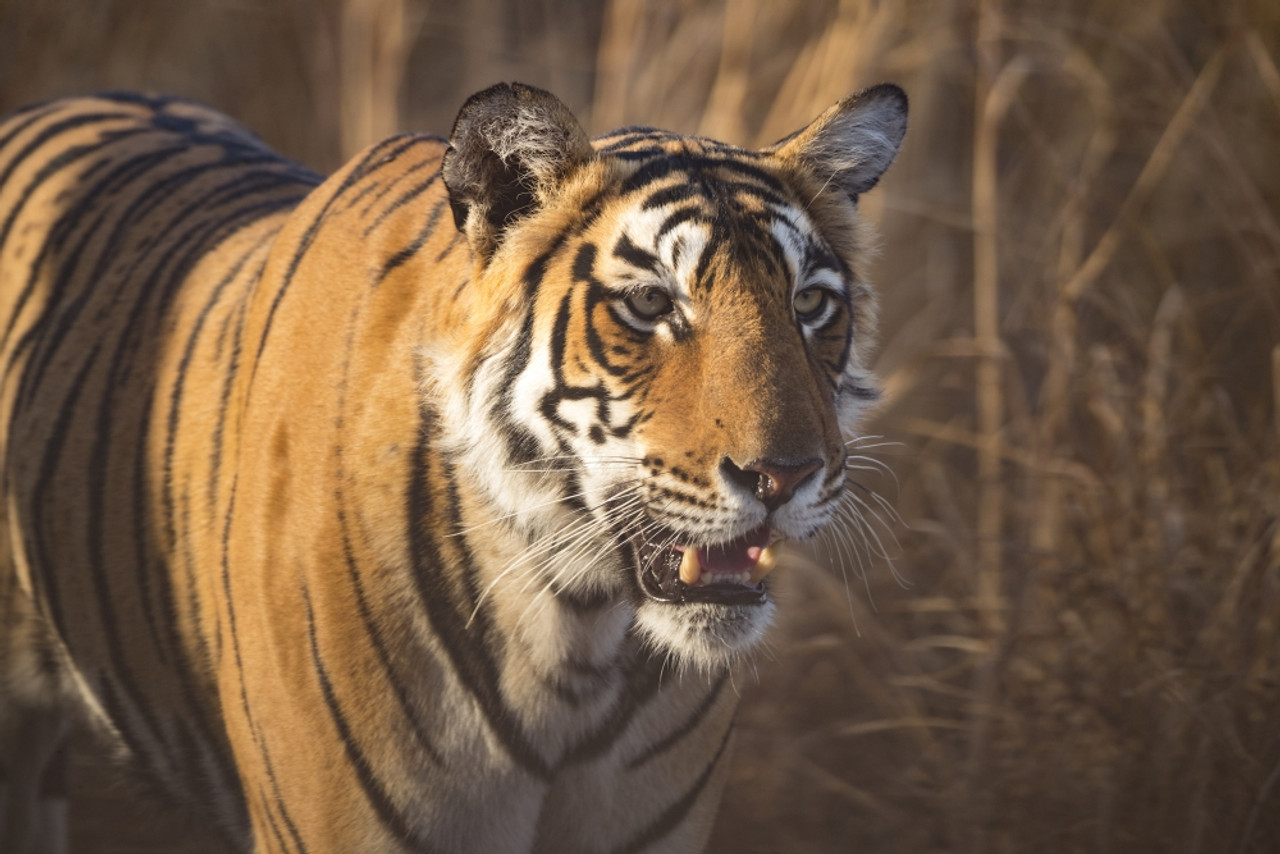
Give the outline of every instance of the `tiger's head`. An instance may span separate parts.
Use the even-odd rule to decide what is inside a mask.
[[[591,604],[633,603],[635,630],[655,648],[686,664],[720,665],[758,640],[773,614],[765,579],[780,539],[806,539],[835,519],[846,489],[846,442],[878,389],[867,365],[877,308],[863,272],[869,242],[856,205],[892,162],[906,129],[907,99],[896,85],[876,86],[837,104],[796,133],[761,151],[643,128],[628,128],[591,141],[567,108],[545,91],[504,83],[471,97],[457,119],[442,171],[457,226],[471,246],[474,269],[451,310],[447,335],[426,345],[433,400],[463,474],[487,496],[497,520],[528,542],[525,587]]]

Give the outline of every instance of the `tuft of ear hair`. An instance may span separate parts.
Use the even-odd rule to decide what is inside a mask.
[[[840,188],[853,200],[875,186],[896,155],[907,129],[908,100],[905,92],[898,86],[886,83],[870,87],[832,106],[804,128],[769,147],[766,151],[782,159],[798,162],[820,180]]]
[[[465,234],[478,258],[487,260],[499,244],[504,228],[544,203],[563,179],[575,168],[594,157],[589,138],[569,109],[555,96],[543,90],[518,83],[502,83],[471,96],[460,109],[443,162],[442,173],[457,227]]]

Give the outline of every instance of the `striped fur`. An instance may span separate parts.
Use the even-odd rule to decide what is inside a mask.
[[[866,240],[855,203],[889,164],[905,130],[905,98],[882,85],[837,105],[804,130],[763,152],[638,128],[589,141],[560,102],[534,88],[502,85],[475,96],[463,109],[451,141],[407,134],[375,144],[326,181],[277,155],[221,115],[183,100],[117,94],[47,103],[12,114],[0,126],[0,408],[5,524],[0,527],[0,770],[6,775],[0,849],[19,852],[32,834],[24,817],[48,752],[67,722],[86,723],[111,739],[124,758],[205,817],[232,850],[263,852],[696,852],[705,842],[725,777],[735,702],[729,668],[764,632],[771,602],[670,601],[645,590],[643,549],[711,548],[759,530],[804,539],[836,517],[845,489],[845,441],[876,388],[866,366],[875,304],[862,272]],[[767,465],[796,468],[814,469],[789,494],[767,500]]]

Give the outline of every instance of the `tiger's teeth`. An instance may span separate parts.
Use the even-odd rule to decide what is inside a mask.
[[[756,585],[775,568],[781,541],[779,540],[770,545],[763,550],[748,579],[748,585]]]
[[[689,547],[684,550],[679,569],[679,579],[688,586],[692,586],[698,583],[702,575],[702,567],[699,560],[696,547]]]

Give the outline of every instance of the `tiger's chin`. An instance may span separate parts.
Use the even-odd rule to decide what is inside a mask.
[[[677,667],[687,667],[704,671],[715,671],[731,665],[759,642],[772,621],[775,605],[765,597],[756,605],[734,605],[699,602],[670,603],[649,599],[641,603],[636,612],[635,625],[641,636],[656,652],[667,655]]]
[[[775,566],[779,544],[767,523],[735,539],[716,544],[699,546],[679,544],[672,535],[650,535],[633,539],[637,585],[644,596],[636,612],[636,624],[642,636],[658,651],[669,654],[677,663],[707,670],[721,669],[751,649],[762,637],[772,620],[775,606],[769,598],[765,577]]]

